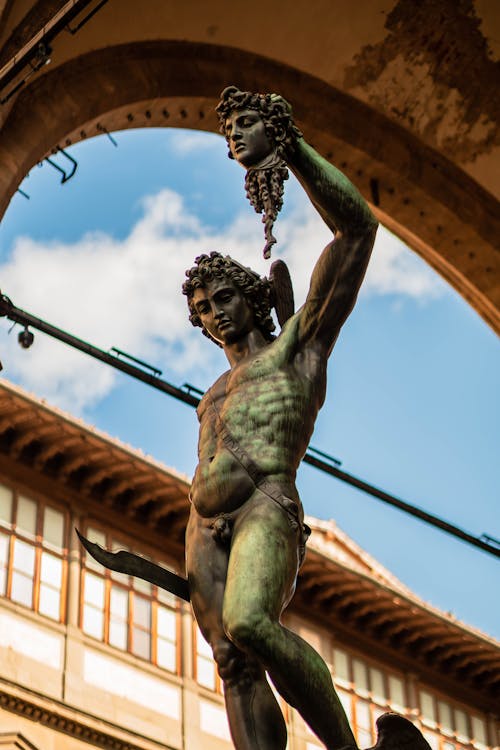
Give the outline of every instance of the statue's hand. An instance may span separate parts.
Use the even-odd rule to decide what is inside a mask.
[[[303,138],[303,134],[296,125],[293,119],[293,113],[291,104],[282,96],[272,92],[269,96],[272,104],[276,108],[281,111],[285,121],[287,121],[286,129],[283,139],[286,145],[286,151],[289,156],[294,153],[298,139]]]
[[[281,104],[284,110],[290,115],[292,115],[292,107],[290,103],[286,99],[280,95],[276,93],[271,93],[270,95],[272,103]]]

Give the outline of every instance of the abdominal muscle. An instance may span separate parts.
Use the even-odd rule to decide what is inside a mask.
[[[204,517],[211,517],[220,513],[229,513],[240,507],[249,499],[255,490],[255,484],[246,471],[231,453],[226,448],[220,448],[215,456],[210,460],[200,460],[194,476],[191,488],[191,500],[197,512]]]
[[[230,513],[238,509],[250,499],[257,489],[255,483],[241,464],[227,449],[222,447],[218,451],[216,456],[211,460],[201,460],[196,470],[191,487],[190,497],[195,510],[203,517],[208,518],[223,513]],[[266,479],[270,482],[281,487],[286,496],[300,502],[294,481],[282,474],[266,475]]]

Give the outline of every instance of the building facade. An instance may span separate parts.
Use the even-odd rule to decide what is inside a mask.
[[[220,91],[234,82],[245,91],[277,91],[292,103],[298,126],[326,159],[338,164],[370,203],[379,220],[418,253],[463,296],[495,331],[500,332],[500,296],[498,252],[500,229],[500,154],[498,90],[500,19],[497,0],[438,0],[415,3],[411,0],[371,0],[353,5],[345,0],[277,2],[253,0],[251,6],[230,4],[225,0],[200,1],[146,0],[138,13],[136,0],[0,0],[0,217],[30,168],[59,151],[60,165],[72,175],[72,145],[93,136],[136,127],[177,127],[218,132],[219,125],[214,110]]]
[[[188,479],[4,381],[0,386],[0,748],[30,750],[87,750],[90,746],[118,750],[230,750],[231,745],[220,683],[211,654],[192,617],[189,605],[148,583],[106,570],[83,553],[74,528],[108,549],[130,549],[178,573],[183,574],[183,536],[188,510]],[[392,709],[412,719],[423,731],[433,750],[490,750],[498,745],[498,690],[500,683],[500,651],[496,642],[424,603],[331,523],[307,519],[314,529],[294,599],[283,622],[315,646],[330,667],[336,687],[361,748],[374,745],[376,717]],[[282,703],[289,732],[289,750],[311,750],[322,747],[298,714]]]

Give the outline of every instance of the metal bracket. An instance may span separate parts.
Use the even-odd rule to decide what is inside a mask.
[[[76,160],[71,156],[62,148],[58,146],[57,151],[61,153],[72,163],[72,167],[70,172],[68,173],[49,157],[44,158],[51,166],[62,174],[61,184],[63,184],[73,177],[76,171],[78,165]]]
[[[204,395],[204,391],[186,382],[180,387],[184,390],[189,394],[195,393],[197,395],[202,396]]]
[[[104,126],[97,122],[96,129],[107,136],[111,142],[115,147],[119,147],[117,142],[110,133]]]
[[[4,97],[0,99],[0,104],[4,105],[17,91],[21,89],[34,74],[43,67],[51,62],[51,58],[52,48],[42,40],[38,44],[35,49],[32,58],[27,61],[30,69],[23,79],[18,82]]]
[[[109,351],[114,353],[117,358],[124,357],[129,360],[134,362],[151,371],[156,376],[161,376],[163,371],[148,363],[138,358],[115,347],[111,347]]]
[[[65,28],[68,32],[73,35],[77,33],[109,0],[101,0],[95,8],[91,11],[72,29],[68,23]]]
[[[332,456],[331,455],[311,446],[309,446],[309,450],[329,461],[333,464],[338,466],[342,466],[342,461]]]

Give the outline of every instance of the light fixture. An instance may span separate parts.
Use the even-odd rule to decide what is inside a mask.
[[[34,341],[34,334],[25,327],[23,331],[18,334],[18,341],[21,347],[25,349],[29,349]]]

